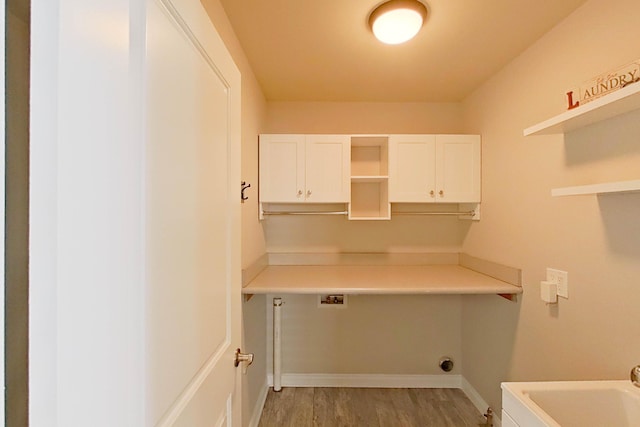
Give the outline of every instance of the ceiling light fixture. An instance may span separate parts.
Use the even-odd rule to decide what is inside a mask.
[[[422,26],[427,15],[427,8],[423,3],[417,0],[389,0],[375,8],[371,13],[369,17],[369,25],[377,39],[386,44],[399,44],[407,41],[411,39],[418,33]]]

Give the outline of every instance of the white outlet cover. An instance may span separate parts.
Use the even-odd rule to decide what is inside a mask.
[[[557,295],[564,298],[568,298],[568,272],[551,268],[547,268],[546,280],[553,283],[557,283]]]

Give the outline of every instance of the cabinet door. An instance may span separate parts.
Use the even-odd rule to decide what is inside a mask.
[[[259,193],[261,202],[286,203],[295,203],[304,202],[305,184],[304,180],[305,176],[304,166],[305,162],[305,135],[260,135],[259,159],[260,185]]]
[[[305,196],[306,202],[314,203],[339,202],[349,202],[350,198],[350,139],[348,135],[308,135],[306,139],[305,170]]]
[[[475,202],[480,202],[480,135],[436,135],[436,201],[444,203]]]
[[[436,187],[435,176],[435,143],[436,139],[434,135],[391,135],[389,139],[389,202],[432,202],[436,200],[434,191]]]

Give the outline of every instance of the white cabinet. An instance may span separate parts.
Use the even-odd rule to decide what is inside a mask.
[[[389,139],[389,202],[403,203],[480,203],[480,135],[391,135]]]
[[[350,198],[350,139],[348,135],[260,135],[260,201],[266,203],[348,203]]]
[[[501,418],[502,423],[502,427],[519,427],[519,425],[510,417],[508,413],[503,410],[502,413],[502,420]]]
[[[463,219],[479,220],[480,184],[480,135],[328,135],[266,134],[260,136],[259,173],[260,219],[265,215],[348,215],[349,220],[390,220],[392,216],[392,203],[414,203],[413,210],[401,207],[397,215],[443,215],[445,206],[438,207],[435,212],[418,210],[419,204],[442,203],[458,203],[462,212],[447,212],[446,215],[456,215]]]
[[[435,158],[436,135],[392,135],[389,142],[390,172],[390,202],[430,202],[435,201],[436,182],[435,169]]]

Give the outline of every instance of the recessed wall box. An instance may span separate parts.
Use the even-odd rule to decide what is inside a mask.
[[[329,307],[342,308],[346,308],[347,304],[347,296],[342,294],[323,294],[319,296],[318,307]]]

